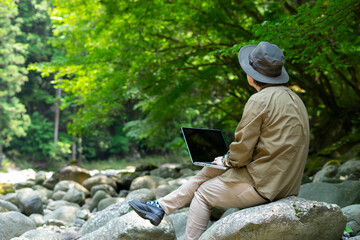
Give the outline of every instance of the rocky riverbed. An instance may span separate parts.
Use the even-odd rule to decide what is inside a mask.
[[[19,171],[13,170],[6,173],[0,173],[0,240],[35,240],[110,239],[182,239],[186,224],[188,208],[187,206],[166,217],[159,226],[155,227],[135,214],[127,203],[130,200],[148,201],[162,197],[179,187],[198,171],[191,166],[182,166],[174,164],[167,164],[159,167],[145,165],[121,170],[91,171],[75,166],[68,166],[55,172],[36,172],[30,169]],[[325,166],[311,179],[304,177],[299,197],[291,197],[259,206],[241,210],[214,207],[208,229],[200,239],[298,239],[348,239],[355,240],[360,238],[360,160],[353,159],[340,166],[334,165]],[[352,233],[344,233],[344,228],[352,229]]]

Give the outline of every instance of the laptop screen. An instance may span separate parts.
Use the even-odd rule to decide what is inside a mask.
[[[182,130],[186,144],[193,162],[212,162],[215,157],[222,156],[227,153],[228,149],[223,136],[220,130],[209,129],[205,129],[189,128],[182,127]]]

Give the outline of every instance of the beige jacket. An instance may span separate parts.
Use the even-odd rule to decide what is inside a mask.
[[[309,147],[309,124],[307,111],[303,103],[299,97],[287,87],[283,86],[271,86],[263,89],[251,96],[245,106],[242,118],[237,127],[235,133],[235,141],[230,144],[227,161],[233,167],[220,176],[222,180],[226,182],[243,181],[250,183],[258,190],[260,194],[272,201],[273,200],[292,195],[297,195],[299,190]]]

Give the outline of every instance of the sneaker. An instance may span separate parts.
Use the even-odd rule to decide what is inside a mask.
[[[134,200],[128,202],[129,204],[139,216],[150,221],[153,225],[158,226],[162,220],[164,216],[165,212],[157,202],[158,201],[154,201],[146,203]]]

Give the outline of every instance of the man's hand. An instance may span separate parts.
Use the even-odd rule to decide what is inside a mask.
[[[223,162],[220,160],[224,157],[222,156],[218,156],[220,157],[216,157],[212,163],[212,164],[221,165],[219,166],[224,166]]]

